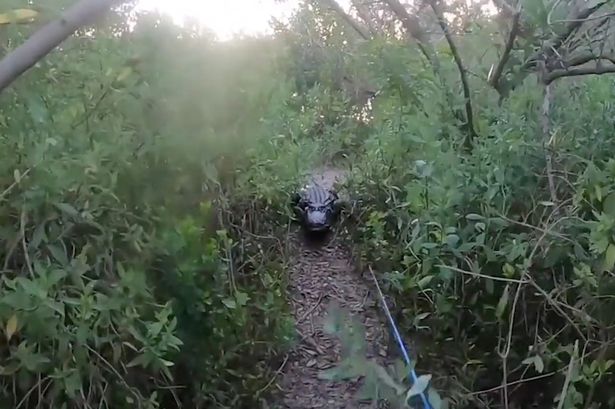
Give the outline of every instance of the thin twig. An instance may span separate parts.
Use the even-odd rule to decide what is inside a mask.
[[[508,368],[507,370],[508,362],[508,354],[504,355],[506,356],[502,356],[502,379],[504,404],[504,408],[507,409],[509,408],[508,391]]]
[[[507,360],[512,346],[512,340],[516,310],[522,289],[524,285],[527,281],[525,281],[529,275],[529,269],[534,258],[542,241],[547,236],[548,232],[552,229],[559,223],[561,219],[554,222],[550,227],[550,229],[544,232],[536,243],[528,258],[528,265],[524,270],[520,281],[524,281],[519,283],[516,290],[509,317],[509,326],[505,349],[502,351],[498,350],[498,354],[502,360],[503,368],[506,367]],[[502,389],[504,390],[505,402],[505,407],[508,408],[508,387],[507,382],[502,382]],[[506,373],[502,379],[506,380]]]
[[[20,177],[16,180],[0,194],[0,201],[4,200],[4,199],[12,190],[15,187],[20,183],[23,178],[29,174],[32,168],[28,168],[24,173],[20,175]]]
[[[320,293],[320,294],[317,300],[313,306],[308,310],[297,320],[297,324],[302,322],[321,304],[323,297],[323,293]]]
[[[137,390],[129,385],[122,375],[118,371],[114,366],[97,351],[88,345],[86,343],[85,347],[93,354],[99,359],[103,362],[110,372],[114,374],[122,385],[135,397],[138,409],[142,407],[142,398]]]
[[[266,385],[262,388],[256,392],[256,396],[258,396],[270,387],[282,371],[286,364],[289,358],[289,355],[287,354],[279,368],[278,368],[272,377]]]
[[[547,300],[549,304],[557,310],[561,316],[565,318],[577,332],[583,341],[587,341],[587,338],[573,320],[566,314],[564,312],[559,305],[559,303],[552,299],[553,298],[532,279],[530,282],[535,289]],[[564,304],[567,307],[572,309],[575,311],[579,311],[568,305]]]
[[[20,232],[22,244],[22,248],[24,253],[25,262],[31,277],[34,278],[35,276],[32,265],[29,255],[25,234],[26,216],[25,205],[22,208],[20,219]]]
[[[15,407],[15,409],[19,409],[26,402],[30,396],[35,390],[39,390],[40,387],[42,383],[49,381],[49,382],[53,381],[48,377],[44,377],[46,378],[39,379],[36,384],[31,387]],[[40,399],[39,397],[39,401],[40,403]]]
[[[557,409],[562,409],[566,399],[566,397],[572,376],[574,371],[575,359],[578,352],[578,340],[576,340],[574,346],[570,361],[568,366],[568,370],[567,374],[560,396]]]
[[[482,278],[489,279],[496,281],[501,281],[511,283],[525,284],[530,282],[530,280],[525,280],[513,279],[502,277],[492,276],[465,270],[456,267],[439,264],[434,266],[436,267],[445,268],[460,273]]]
[[[532,377],[509,382],[505,385],[499,385],[495,387],[488,389],[473,392],[466,394],[469,396],[484,394],[498,391],[506,386],[509,387],[538,380],[549,377],[553,376],[558,373],[558,371],[555,371],[539,375]]]
[[[575,245],[575,241],[559,233],[546,230],[537,226],[532,225],[524,222],[514,220],[507,217],[503,215],[499,214],[498,217],[502,218],[502,219],[514,224],[536,230],[540,232],[545,233],[545,232],[549,235],[559,238]]]

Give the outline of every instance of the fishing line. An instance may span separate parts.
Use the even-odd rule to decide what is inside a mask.
[[[392,328],[395,337],[403,356],[404,360],[409,367],[411,366],[411,362],[408,351],[405,345],[389,309],[376,277],[370,265],[369,270],[378,292],[380,300],[388,320]],[[420,394],[425,409],[432,409],[432,408],[423,390]],[[417,382],[418,377],[414,368],[411,368],[410,373],[413,384]]]

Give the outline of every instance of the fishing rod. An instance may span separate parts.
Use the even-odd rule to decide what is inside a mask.
[[[390,325],[391,325],[393,332],[405,362],[411,368],[410,373],[413,384],[417,382],[418,378],[415,369],[411,366],[411,362],[408,351],[402,338],[395,322],[391,314],[383,293],[371,266],[369,266],[369,270],[376,287],[382,305]],[[425,409],[432,409],[432,407],[425,395],[424,390],[419,393]]]

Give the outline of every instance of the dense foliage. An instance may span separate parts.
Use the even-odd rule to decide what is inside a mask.
[[[295,335],[285,296],[289,193],[310,168],[330,162],[351,167],[345,190],[354,203],[343,225],[364,266],[371,265],[395,300],[394,311],[407,339],[414,341],[421,373],[429,373],[441,396],[453,407],[543,407],[590,408],[594,404],[613,407],[614,320],[611,311],[615,288],[615,171],[613,129],[615,81],[610,75],[569,78],[552,68],[537,86],[535,65],[523,64],[560,29],[560,2],[525,2],[521,36],[495,81],[493,71],[501,54],[494,51],[495,32],[516,30],[515,20],[503,31],[501,20],[450,1],[447,31],[455,43],[439,37],[427,45],[400,34],[392,1],[357,11],[374,35],[364,41],[328,1],[302,3],[289,23],[276,25],[275,36],[219,42],[194,26],[178,27],[157,15],[139,15],[130,30],[122,14],[88,32],[80,32],[0,95],[0,229],[2,274],[0,284],[0,408],[257,407],[275,384],[274,372]],[[0,37],[7,53],[35,30],[32,25],[0,25]],[[44,1],[39,19],[51,18],[64,2]],[[423,20],[439,31],[438,5]],[[459,55],[467,67],[460,78]],[[596,38],[594,31],[587,29],[581,35]]]

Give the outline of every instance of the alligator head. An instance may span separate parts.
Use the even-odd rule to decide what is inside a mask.
[[[305,220],[304,222],[307,229],[311,231],[322,231],[330,229],[334,221],[333,210],[333,204],[322,206],[314,206],[308,205],[305,209]]]
[[[301,193],[295,195],[294,204],[303,225],[308,231],[315,232],[321,232],[329,230],[336,220],[339,213],[338,198],[337,194],[331,190],[325,189],[317,185],[313,185],[303,189]]]

